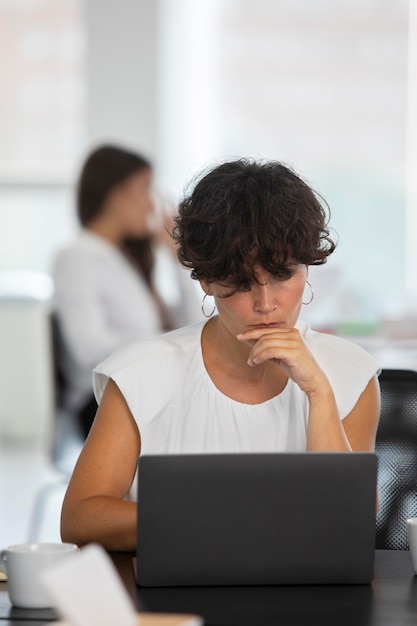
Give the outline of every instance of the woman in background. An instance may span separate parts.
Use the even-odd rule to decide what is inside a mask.
[[[78,415],[83,434],[88,435],[97,407],[92,390],[92,368],[116,349],[134,340],[150,337],[201,318],[199,296],[195,289],[190,289],[189,275],[177,262],[174,242],[168,232],[172,229],[172,217],[166,215],[164,224],[158,224],[152,194],[152,165],[143,156],[116,146],[102,146],[92,152],[85,161],[79,177],[77,192],[77,209],[81,230],[77,240],[57,255],[54,270],[55,294],[55,318],[60,346],[58,353],[59,367],[63,380],[62,405]],[[163,249],[169,250],[172,263],[170,278],[177,290],[174,303],[168,303],[158,289],[155,276],[157,253]]]
[[[134,478],[139,454],[337,451],[373,451],[379,415],[378,363],[360,347],[338,337],[316,332],[298,318],[302,304],[312,300],[312,290],[307,278],[309,266],[323,264],[336,247],[327,229],[326,209],[308,185],[294,172],[280,163],[242,160],[219,165],[202,177],[180,204],[174,235],[179,245],[179,258],[201,285],[206,295],[213,296],[217,311],[205,302],[210,319],[124,348],[104,361],[95,369],[95,390],[100,404],[92,430],[79,458],[64,500],[61,529],[63,540],[83,544],[96,540],[110,550],[134,550],[136,542],[136,503],[124,500]]]

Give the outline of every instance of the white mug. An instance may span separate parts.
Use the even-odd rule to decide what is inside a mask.
[[[14,606],[24,608],[51,608],[53,603],[47,591],[43,586],[40,580],[40,572],[51,564],[76,553],[78,549],[78,545],[67,543],[25,543],[10,546],[0,552],[0,568],[6,572],[8,579],[8,591],[11,602]]]
[[[409,548],[412,566],[415,574],[417,574],[417,517],[415,518],[410,518],[406,520],[407,527],[407,531]]]

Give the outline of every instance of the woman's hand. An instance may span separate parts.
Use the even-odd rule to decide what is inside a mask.
[[[309,398],[318,393],[322,393],[330,384],[326,376],[317,363],[298,330],[294,328],[258,328],[243,333],[237,336],[239,341],[247,342],[252,346],[248,358],[248,365],[255,367],[270,360],[280,366],[291,379],[306,393]]]
[[[276,362],[286,373],[308,396],[310,408],[307,435],[307,450],[316,451],[373,450],[379,415],[379,388],[377,378],[373,377],[370,381],[350,413],[341,421],[331,385],[327,377],[314,358],[297,329],[293,328],[258,328],[238,335],[238,339],[251,345],[248,362],[253,368],[267,361]]]

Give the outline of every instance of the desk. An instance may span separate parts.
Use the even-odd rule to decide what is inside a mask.
[[[112,553],[111,556],[124,583],[138,610],[153,612],[194,613],[204,616],[206,626],[338,626],[406,626],[417,623],[417,577],[413,576],[408,551],[375,551],[375,576],[371,585],[337,586],[216,587],[208,588],[137,588],[134,579],[131,553]],[[0,626],[39,626],[54,619],[53,611],[16,609],[10,606],[6,583],[0,583]]]

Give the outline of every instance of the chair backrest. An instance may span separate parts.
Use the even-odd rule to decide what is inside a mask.
[[[70,476],[72,472],[77,458],[81,449],[84,439],[79,429],[78,416],[70,409],[66,405],[65,401],[65,396],[68,386],[68,382],[65,370],[62,365],[64,346],[59,321],[55,312],[53,310],[50,314],[50,325],[53,371],[54,386],[55,394],[55,408],[52,432],[51,433],[51,442],[50,456],[55,468],[64,474]]]
[[[61,355],[63,342],[61,334],[61,331],[57,315],[54,310],[50,314],[50,322],[52,350],[53,373],[55,388],[55,398],[56,406],[58,407],[62,406],[64,394],[67,386],[66,376],[61,361]]]
[[[408,549],[406,522],[407,517],[417,517],[417,371],[383,369],[380,375],[381,401],[381,415],[376,440],[376,451],[378,458],[378,490],[380,503],[376,521],[376,548],[402,550]]]

